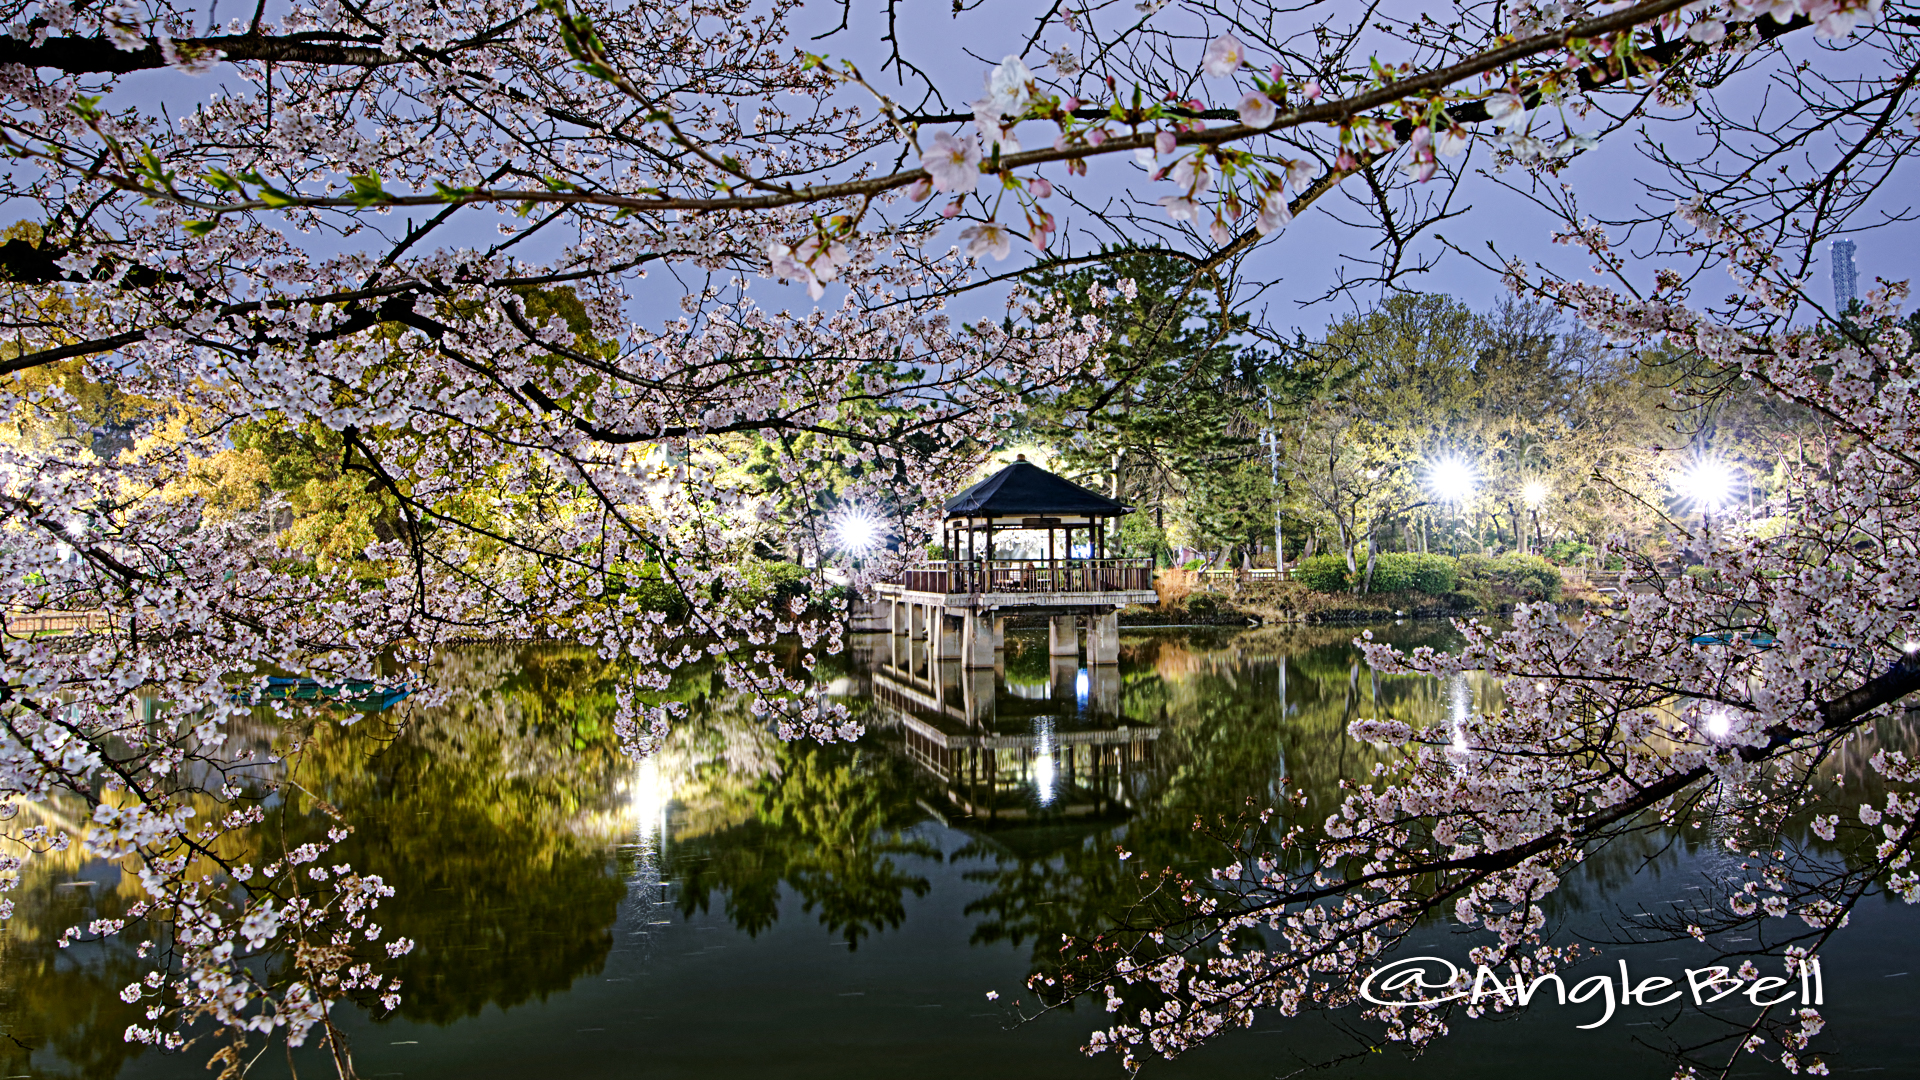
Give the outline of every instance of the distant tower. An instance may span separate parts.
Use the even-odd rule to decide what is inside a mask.
[[[1852,240],[1834,240],[1831,246],[1832,278],[1836,311],[1845,313],[1857,296],[1857,276],[1854,258],[1856,246]]]

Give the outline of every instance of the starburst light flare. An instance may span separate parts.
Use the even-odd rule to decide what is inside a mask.
[[[1734,477],[1731,469],[1723,462],[1709,457],[1698,460],[1676,478],[1674,486],[1677,493],[1696,508],[1708,512],[1719,509],[1731,500],[1734,486]]]
[[[1428,476],[1428,487],[1443,502],[1456,504],[1464,502],[1472,497],[1478,485],[1478,478],[1471,464],[1457,457],[1448,457],[1431,464]]]
[[[880,548],[887,534],[886,523],[867,507],[847,503],[835,513],[831,527],[835,543],[843,550],[857,557],[868,555]]]

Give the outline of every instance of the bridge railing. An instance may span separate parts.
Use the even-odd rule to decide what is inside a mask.
[[[11,637],[37,634],[59,634],[112,629],[114,623],[109,612],[102,610],[83,610],[79,611],[42,611],[34,612],[0,611],[0,632]]]
[[[928,562],[905,571],[901,584],[908,591],[950,594],[969,593],[1090,593],[1151,590],[1154,568],[1152,559],[1105,558],[1061,560],[988,560]]]

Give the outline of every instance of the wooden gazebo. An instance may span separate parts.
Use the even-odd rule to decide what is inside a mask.
[[[1152,560],[1111,558],[1106,554],[1112,522],[1132,511],[1127,505],[1046,471],[1022,458],[954,496],[945,503],[944,526],[947,558],[908,568],[899,582],[880,585],[880,595],[896,603],[891,625],[932,641],[937,655],[949,655],[938,629],[957,619],[964,628],[952,651],[963,651],[968,665],[991,665],[1001,614],[1012,609],[1051,616],[1051,651],[1063,655],[1077,652],[1077,623],[1088,621],[1090,658],[1097,664],[1117,660],[1117,607],[1154,601]],[[996,547],[996,535],[1013,530],[1045,532],[1047,545],[1040,556],[1013,557]],[[1075,554],[1076,540],[1084,545],[1084,554]]]
[[[1080,532],[1092,558],[1105,558],[1108,522],[1132,512],[1132,508],[1036,466],[1020,455],[1012,464],[949,499],[945,505],[945,529],[949,559],[970,561],[995,559],[994,534],[1010,530],[1045,530],[1047,537],[1046,559],[1071,558],[1075,531]],[[1056,535],[1063,541],[1056,554]]]

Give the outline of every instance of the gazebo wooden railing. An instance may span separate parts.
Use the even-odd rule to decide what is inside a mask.
[[[1151,590],[1154,568],[1152,559],[1101,558],[1097,559],[942,561],[925,563],[905,571],[902,586],[908,591],[947,594],[1012,593],[1098,593]]]

